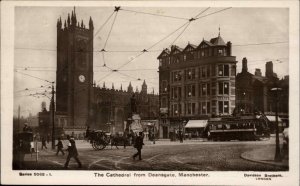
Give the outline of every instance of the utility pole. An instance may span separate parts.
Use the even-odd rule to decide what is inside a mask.
[[[153,144],[155,144],[155,122],[153,125]]]
[[[55,111],[54,96],[55,93],[54,88],[54,82],[52,82],[52,93],[51,91],[52,95],[51,101],[52,115],[52,149],[55,149]]]
[[[20,132],[20,106],[19,104],[18,111],[18,128],[17,132]]]
[[[270,89],[277,92],[276,93],[275,104],[276,104],[275,111],[276,127],[275,125],[276,129],[276,145],[275,156],[274,160],[278,162],[281,161],[280,151],[279,140],[279,133],[278,118],[278,91],[281,90],[281,89],[277,87],[275,88]]]

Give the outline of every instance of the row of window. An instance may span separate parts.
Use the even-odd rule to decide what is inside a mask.
[[[164,66],[176,63],[180,63],[182,61],[186,61],[203,58],[205,57],[216,56],[227,56],[226,48],[213,48],[215,49],[210,48],[206,48],[198,51],[195,51],[187,52],[183,54],[175,55],[170,57],[166,57],[159,59],[160,66]]]
[[[198,77],[199,79],[203,78],[207,78],[211,76],[215,76],[216,74],[214,69],[216,69],[218,73],[217,76],[222,77],[229,77],[230,72],[229,69],[230,69],[228,64],[219,64],[221,65],[217,65],[217,70],[215,65],[209,66],[203,66],[199,68],[198,69]],[[183,71],[178,70],[176,71],[172,71],[171,74],[171,78],[172,82],[176,82],[184,80],[195,80],[196,78],[196,68],[188,68],[190,69],[186,69]],[[235,66],[232,66],[231,71],[231,75],[234,76],[235,76]]]
[[[196,105],[197,103],[193,102],[189,103],[182,104],[184,105],[179,104],[175,104],[171,105],[171,112],[170,112],[172,116],[182,116],[182,114],[187,115],[193,115],[198,114],[202,115],[211,114],[212,112],[211,106],[211,102],[209,101],[205,101],[201,102],[198,102],[198,106],[198,110],[196,112]],[[218,101],[218,108],[219,114],[229,114],[229,101]],[[183,111],[181,110],[182,108],[182,106],[184,106]],[[183,112],[184,110],[184,114]]]
[[[171,87],[171,99],[180,99],[184,97],[184,98],[195,97],[196,95],[196,84],[190,84],[184,86],[184,95],[182,95],[182,87],[178,86],[174,87]],[[199,97],[210,96],[212,91],[212,95],[215,95],[215,89],[211,90],[211,84],[209,83],[200,83],[198,86],[198,95]],[[230,87],[229,86],[229,82],[218,82],[218,95],[229,95],[229,91]]]

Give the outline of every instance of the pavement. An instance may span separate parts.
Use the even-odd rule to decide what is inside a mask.
[[[276,161],[274,160],[275,154],[275,150],[276,146],[274,145],[270,146],[269,146],[262,148],[256,149],[251,151],[245,152],[241,154],[241,158],[251,161],[259,163],[271,165],[284,168],[288,168],[289,166],[289,161],[288,156],[286,156],[280,161]]]

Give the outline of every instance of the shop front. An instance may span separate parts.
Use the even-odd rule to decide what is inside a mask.
[[[185,135],[188,139],[195,138],[202,138],[204,133],[204,130],[208,123],[208,120],[189,120],[186,125],[185,128]]]

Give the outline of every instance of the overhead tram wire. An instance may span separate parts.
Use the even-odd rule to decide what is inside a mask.
[[[23,75],[31,77],[37,79],[50,83],[53,83],[55,81],[51,81],[44,79],[34,76],[24,73],[20,72],[16,70],[14,71]]]
[[[105,50],[107,43],[111,33],[113,27],[118,13],[118,12],[117,10],[112,24],[109,32],[106,40],[103,48]]]
[[[171,47],[177,40],[184,32],[190,24],[192,22],[189,22],[181,32],[173,41],[171,44]]]
[[[189,24],[191,21],[190,20],[178,28],[174,31],[169,34],[165,37],[160,40],[148,48],[143,50],[142,52],[135,56],[130,60],[124,64],[122,65],[118,68],[115,70],[117,71],[121,68],[133,61],[133,60],[137,58],[146,52],[150,49],[152,48],[162,41],[166,39],[175,33],[180,29],[186,25],[190,25]],[[97,82],[101,81],[112,74],[115,71],[112,71],[112,72],[106,75],[99,80]],[[202,11],[202,13],[204,12],[206,11]]]
[[[142,14],[156,16],[171,18],[185,20],[190,20],[187,18],[173,16],[163,15],[151,13],[144,12],[132,10],[125,9],[121,8],[120,10],[128,12],[134,12],[132,13]]]
[[[15,70],[24,71],[36,71],[49,72],[56,72],[56,70],[52,69],[54,70],[50,70],[36,69],[17,69]]]
[[[100,52],[102,53],[103,65],[103,67],[105,67],[109,69],[113,72],[113,69],[109,67],[106,65],[105,57],[104,53],[107,51],[105,49],[109,38],[111,34],[113,26],[114,26],[117,16],[118,12],[120,9],[120,7],[115,7],[115,9],[113,13],[114,13],[116,12],[113,22],[111,26],[107,37],[103,48]],[[111,17],[110,15],[109,19]]]
[[[118,71],[118,73],[122,75],[133,79],[134,80],[140,81],[142,79],[134,77],[124,73]]]
[[[96,36],[103,28],[113,15],[115,12],[115,10],[106,20],[97,31],[98,32],[95,32],[94,36]]]
[[[205,12],[209,9],[211,8],[209,7],[207,8],[195,16],[196,18]]]
[[[202,18],[215,14],[221,12],[232,8],[233,7],[229,7],[224,9],[208,14],[207,14],[203,16],[197,17],[196,20]]]
[[[121,70],[118,71],[157,71],[157,69],[129,69],[123,70],[125,69]]]
[[[194,18],[189,19],[188,22],[185,23],[178,28],[174,31],[169,34],[165,37],[160,40],[148,48],[143,50],[142,53],[139,54],[134,57],[130,60],[125,63],[115,70],[118,70],[122,68],[140,56],[146,52],[144,51],[148,51],[149,50],[161,42],[169,37],[175,33],[183,27],[190,23],[192,21],[194,21],[200,18],[208,16],[206,15],[207,16],[205,16]],[[226,10],[232,8],[230,7],[228,8],[227,8],[214,12],[210,14],[207,14],[210,15]],[[113,73],[109,73],[111,74],[108,74],[103,77],[99,80],[97,82],[101,81]],[[198,14],[199,15],[200,15],[209,9],[209,7],[207,8]]]
[[[141,51],[138,50],[126,50],[128,51],[124,50],[106,50],[104,51],[98,50],[93,52],[98,52],[113,53],[136,53]],[[148,50],[150,51],[146,51],[149,52],[159,52],[162,50]]]
[[[32,48],[18,47],[14,47],[14,49],[21,50],[27,50],[42,51],[46,51],[53,52],[57,50],[54,49],[49,49],[43,48],[45,49],[41,48]]]
[[[211,8],[209,7],[207,8],[195,16],[195,18],[193,18],[190,19],[189,22],[182,31],[175,39],[172,43],[171,46],[176,42],[179,37],[183,34],[192,21],[194,21],[196,17],[197,19],[198,17],[199,16],[205,12],[209,9]]]
[[[258,43],[240,44],[231,45],[234,46],[239,47],[248,46],[265,45],[277,44],[281,44],[290,43],[287,41],[280,41],[276,42],[266,42]],[[111,50],[107,50],[104,52],[109,53],[132,53],[141,52],[137,50],[131,50],[133,51],[127,50],[129,51],[123,50],[115,50],[117,51]],[[44,51],[42,50],[55,51],[56,53],[56,50],[49,49],[35,48],[25,48],[15,47],[15,49],[31,50]],[[27,67],[30,68],[56,68],[54,67]],[[149,50],[146,52],[158,52],[162,50],[160,50]],[[92,52],[100,52],[99,50],[95,50]],[[25,67],[15,67],[18,68],[27,68]],[[183,24],[182,28],[184,26]]]
[[[166,36],[152,45],[145,50],[148,51],[164,40],[168,38],[179,30],[185,26],[190,24],[190,23],[196,19],[192,18],[190,19],[188,19],[188,21],[182,25]],[[119,69],[123,67],[129,63],[133,61],[134,60],[131,60],[122,65],[117,69]],[[206,7],[206,9],[202,11],[198,14],[196,15],[198,16],[202,14],[210,8],[209,6],[207,9]],[[142,54],[144,53],[142,53],[138,55],[133,59],[135,59],[141,55]]]
[[[46,87],[49,85],[42,85],[40,86],[31,88],[27,88],[20,90],[14,91],[14,93],[19,93],[25,91],[35,91],[39,89],[52,88],[50,87]]]
[[[287,41],[280,41],[278,42],[272,42],[258,43],[247,44],[243,44],[231,45],[234,46],[240,47],[245,46],[249,46],[264,45],[275,44],[279,44],[290,43]]]
[[[179,27],[174,31],[169,34],[157,42],[155,43],[146,50],[148,50],[152,48],[161,42],[169,37],[175,33],[183,27],[188,24],[188,23],[189,22],[185,23]],[[118,69],[120,69],[125,66],[131,62],[135,59],[142,55],[144,52],[143,52],[139,53],[139,54],[135,56],[131,59],[119,67]]]

